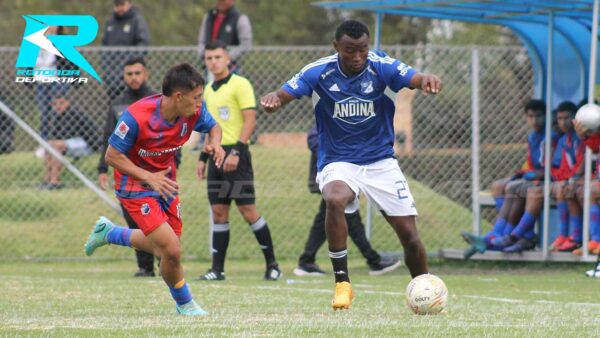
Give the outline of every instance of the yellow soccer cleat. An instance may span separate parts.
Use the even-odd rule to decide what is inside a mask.
[[[334,310],[343,309],[349,309],[353,298],[353,294],[351,284],[348,282],[341,282],[336,284],[335,293],[334,298],[332,302],[332,307]]]

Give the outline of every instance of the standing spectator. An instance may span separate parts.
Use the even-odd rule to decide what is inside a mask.
[[[65,94],[68,88],[69,84],[59,83],[44,83],[40,81],[36,86],[36,100],[40,115],[40,136],[47,141],[48,137],[48,120],[52,110],[51,103],[53,97],[57,94]],[[63,58],[59,58],[54,54],[42,48],[41,47],[36,60],[35,70],[53,70],[64,69],[68,61]],[[51,35],[61,35],[64,31],[64,27],[60,26],[49,26],[45,33],[46,36]],[[48,76],[38,76],[41,77],[48,78]]]
[[[95,129],[93,122],[84,114],[75,110],[71,105],[69,98],[63,94],[57,94],[52,100],[52,113],[49,118],[48,133],[49,145],[65,156],[80,157],[90,154],[96,145],[94,133]],[[51,190],[60,189],[64,186],[59,182],[62,163],[50,154],[46,153],[44,158],[45,164],[45,177],[39,188]]]
[[[217,0],[215,8],[210,10],[204,17],[201,26],[199,34],[198,52],[200,60],[204,60],[205,45],[212,41],[219,40],[224,42],[227,46],[232,60],[229,66],[231,72],[236,72],[238,66],[237,63],[241,55],[252,47],[252,30],[249,18],[237,10],[234,6],[234,0]]]
[[[212,267],[199,279],[213,281],[225,279],[224,264],[230,236],[229,214],[231,202],[235,201],[238,210],[253,232],[265,259],[266,270],[264,276],[264,280],[277,280],[281,275],[275,256],[270,230],[266,220],[261,216],[256,207],[253,168],[248,142],[256,126],[256,101],[252,85],[246,78],[230,73],[228,66],[230,59],[224,43],[218,40],[206,46],[205,62],[210,72],[214,75],[215,81],[208,84],[204,93],[208,110],[223,130],[221,145],[226,152],[226,158],[221,169],[215,161],[209,159],[208,153],[202,152],[197,165],[197,174],[199,179],[204,179],[207,166],[208,167],[207,180],[208,198],[211,206],[213,222],[212,233]]]
[[[349,235],[362,254],[366,259],[370,269],[369,275],[380,275],[395,270],[401,263],[398,259],[391,257],[382,257],[374,250],[366,237],[365,229],[361,219],[360,212],[358,211],[345,215],[348,226]],[[325,226],[326,206],[325,200],[321,199],[319,210],[314,218],[304,250],[299,259],[298,267],[293,270],[294,274],[298,276],[309,276],[324,275],[325,273],[316,263],[316,253],[326,240]],[[317,160],[318,146],[317,129],[315,125],[308,133],[308,145],[311,152],[311,156],[309,172],[308,186],[310,193],[320,193],[317,182],[316,184],[317,168]]]
[[[148,76],[145,63],[142,58],[132,58],[125,63],[123,74],[123,78],[127,88],[114,100],[110,104],[106,117],[102,147],[98,167],[98,179],[100,187],[105,191],[108,186],[108,166],[105,160],[105,155],[109,138],[116,126],[117,122],[128,106],[145,97],[157,94],[155,90],[149,88],[146,83]],[[134,275],[134,277],[154,277],[154,256],[141,250],[135,250],[138,267],[138,271]],[[121,205],[124,217],[130,229],[138,229],[138,226],[125,208]]]
[[[106,22],[102,44],[104,46],[147,46],[150,42],[149,28],[138,8],[133,5],[131,0],[113,0],[113,16]],[[102,54],[102,62],[105,73],[103,78],[110,101],[114,100],[124,88],[121,78],[121,71],[123,67],[123,62],[135,56],[142,56],[144,53],[136,52],[110,51]]]

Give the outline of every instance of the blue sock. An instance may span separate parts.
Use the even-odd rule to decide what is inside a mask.
[[[535,236],[535,234],[534,227],[532,227],[526,231],[523,236],[524,238],[528,240],[532,240]]]
[[[124,246],[131,246],[131,235],[133,230],[125,227],[115,226],[108,233],[106,238],[109,243]]]
[[[520,220],[518,225],[515,227],[511,233],[511,237],[512,236],[519,238],[524,238],[531,239],[525,235],[530,235],[529,232],[534,228],[536,217],[529,212],[525,212]]]
[[[502,235],[505,236],[510,235],[512,231],[513,231],[515,227],[514,225],[509,223],[510,222],[506,222],[506,224],[504,228],[504,231]]]
[[[183,305],[190,302],[192,299],[192,295],[189,289],[189,287],[187,283],[185,283],[185,280],[183,280],[179,282],[173,287],[169,287],[172,296],[175,301],[176,301],[177,305]]]
[[[581,216],[570,216],[569,219],[570,219],[570,223],[572,227],[572,231],[571,236],[574,241],[580,243],[582,242],[582,234],[583,220]]]
[[[568,206],[566,201],[560,201],[557,203],[557,207],[559,215],[559,225],[560,235],[565,236],[563,237],[568,237],[569,233],[569,219]]]
[[[507,220],[501,217],[496,218],[496,222],[493,226],[491,230],[483,237],[485,241],[488,246],[491,245],[491,240],[497,237],[501,237],[503,234],[504,228]]]
[[[495,203],[495,207],[498,212],[502,207],[503,204],[505,200],[505,197],[503,196],[496,196],[494,197]]]
[[[600,205],[595,203],[593,203],[590,207],[591,211],[590,226],[591,235],[591,239],[597,242],[600,242]]]

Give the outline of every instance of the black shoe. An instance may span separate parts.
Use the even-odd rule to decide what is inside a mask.
[[[156,276],[153,270],[148,270],[141,268],[136,272],[135,272],[133,276],[136,277],[154,277]]]
[[[282,276],[282,274],[277,264],[272,264],[267,267],[264,277],[264,280],[276,281],[277,280]]]
[[[220,281],[225,280],[225,276],[224,272],[220,272],[212,269],[209,269],[205,274],[199,277],[199,280],[208,281]]]
[[[308,263],[304,264],[299,264],[298,267],[293,270],[293,273],[297,276],[319,276],[326,275],[326,273],[322,270],[320,268],[316,263]]]
[[[517,242],[512,245],[509,246],[502,249],[503,252],[510,253],[519,253],[526,250],[530,250],[534,248],[535,248],[535,241],[533,240],[529,240],[524,238],[520,238]]]
[[[388,272],[393,271],[401,265],[401,261],[396,258],[392,257],[382,257],[379,262],[375,264],[371,264],[370,267],[369,275],[375,276],[384,274]]]

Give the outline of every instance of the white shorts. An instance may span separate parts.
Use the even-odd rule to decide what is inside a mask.
[[[83,138],[79,137],[75,137],[77,138],[73,138],[65,139],[64,141],[67,148],[65,156],[76,157],[80,157],[85,156],[91,154],[91,150]]]
[[[349,186],[356,196],[353,202],[346,206],[345,213],[351,213],[356,212],[359,207],[358,195],[362,191],[376,208],[389,216],[409,216],[418,214],[412,194],[410,192],[408,184],[396,160],[392,158],[388,158],[368,165],[358,165],[346,162],[335,162],[327,164],[322,171],[317,174],[316,180],[322,193],[324,186],[333,181],[342,181]]]

